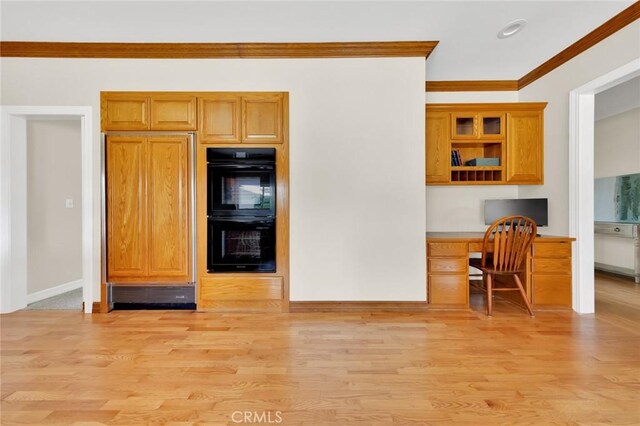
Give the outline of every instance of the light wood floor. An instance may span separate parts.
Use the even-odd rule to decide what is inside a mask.
[[[596,317],[604,321],[614,323],[631,331],[635,331],[640,329],[640,284],[635,284],[633,279],[610,274],[600,273],[597,272],[595,282],[595,311]]]
[[[271,415],[272,424],[281,417],[285,425],[496,424],[640,424],[640,326],[600,318],[600,314],[579,316],[570,312],[538,312],[534,319],[511,305],[497,302],[493,319],[477,311],[434,311],[413,314],[385,313],[210,314],[173,311],[124,311],[92,315],[60,311],[24,311],[2,316],[1,424],[121,424],[232,424],[235,411]]]

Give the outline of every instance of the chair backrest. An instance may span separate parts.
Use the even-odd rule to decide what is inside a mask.
[[[530,218],[523,216],[509,216],[496,220],[487,230],[483,240],[482,255],[482,259],[481,263],[483,267],[492,266],[494,270],[505,272],[515,271],[520,271],[527,254],[536,235],[537,229],[535,221]],[[492,258],[488,260],[493,264],[487,265],[488,258],[486,254],[490,253],[490,248],[492,248]]]

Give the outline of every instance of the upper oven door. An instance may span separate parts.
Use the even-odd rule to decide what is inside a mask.
[[[244,215],[251,216],[275,216],[275,172],[273,164],[249,164],[245,165],[237,164],[222,164],[208,163],[208,178],[207,213],[209,217],[232,216]]]

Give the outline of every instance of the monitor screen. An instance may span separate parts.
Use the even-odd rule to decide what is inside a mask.
[[[548,199],[504,199],[502,200],[485,200],[484,207],[484,219],[486,225],[490,225],[502,217],[516,215],[526,216],[534,220],[537,226],[548,226]]]

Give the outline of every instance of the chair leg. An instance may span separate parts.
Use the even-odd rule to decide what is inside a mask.
[[[487,273],[486,276],[486,284],[487,306],[487,314],[488,316],[492,316],[492,284],[493,279],[492,274]]]
[[[518,275],[516,274],[515,273],[514,278],[519,290],[527,309],[532,317],[535,316],[532,310],[532,308],[529,302],[527,297],[520,279]]]

